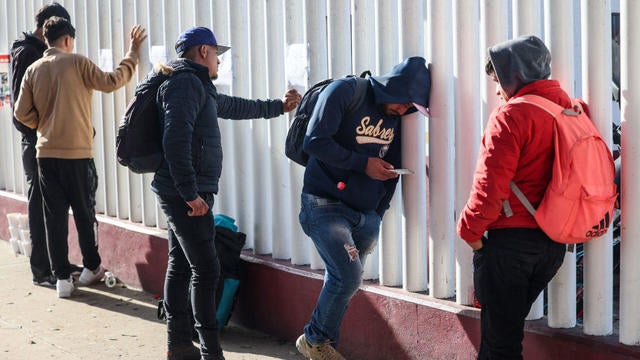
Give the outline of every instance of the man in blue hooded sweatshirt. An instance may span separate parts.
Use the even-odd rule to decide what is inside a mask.
[[[344,359],[335,349],[342,320],[350,300],[360,286],[365,258],[372,251],[378,240],[381,218],[388,207],[398,181],[398,174],[391,169],[401,168],[401,116],[419,109],[424,112],[428,105],[431,77],[424,58],[412,57],[395,66],[387,75],[368,78],[366,93],[356,109],[347,111],[358,92],[357,78],[351,77],[335,80],[319,96],[306,133],[303,149],[310,156],[305,171],[299,219],[304,232],[310,236],[326,266],[324,285],[311,319],[296,343],[298,350],[308,359]]]

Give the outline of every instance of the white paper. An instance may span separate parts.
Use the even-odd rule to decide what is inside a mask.
[[[220,62],[218,69],[218,77],[215,81],[215,86],[230,86],[232,83],[232,53],[233,49],[230,49],[223,54],[219,56]]]
[[[149,59],[153,67],[156,63],[166,64],[169,60],[169,58],[166,47],[161,45],[153,45],[155,46],[151,46],[150,51]]]
[[[300,43],[295,44],[291,44],[287,46],[287,54],[285,62],[285,72],[288,88],[296,88],[299,92],[307,87],[309,69],[308,64],[308,56],[306,44]]]
[[[106,72],[112,72],[114,67],[113,64],[113,53],[112,49],[100,49],[99,52],[99,64],[98,64],[101,69]]]

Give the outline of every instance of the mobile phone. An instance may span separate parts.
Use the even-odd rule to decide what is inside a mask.
[[[399,168],[401,169],[390,169],[390,171],[394,172],[400,175],[410,174],[414,174],[414,172],[412,170],[404,168]]]

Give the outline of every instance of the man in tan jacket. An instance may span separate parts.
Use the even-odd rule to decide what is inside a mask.
[[[23,79],[14,112],[16,119],[30,128],[36,129],[38,138],[36,145],[40,184],[42,188],[47,245],[53,272],[57,279],[56,285],[58,297],[69,297],[75,288],[71,274],[71,266],[68,259],[68,208],[72,207],[84,268],[79,279],[80,284],[86,285],[99,281],[104,273],[96,241],[95,195],[97,188],[97,177],[93,156],[93,146],[94,130],[91,117],[91,103],[93,90],[111,92],[125,85],[133,76],[137,64],[140,45],[146,39],[145,30],[138,25],[133,27],[130,34],[131,42],[129,51],[113,72],[105,72],[85,56],[74,54],[75,29],[68,20],[55,16],[44,23],[44,35],[49,47],[41,59],[29,66]]]

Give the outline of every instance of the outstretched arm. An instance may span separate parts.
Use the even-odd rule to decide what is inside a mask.
[[[293,110],[298,106],[300,102],[302,97],[298,91],[292,88],[287,91],[284,95],[282,99],[283,105],[283,112],[285,113],[289,112]]]

